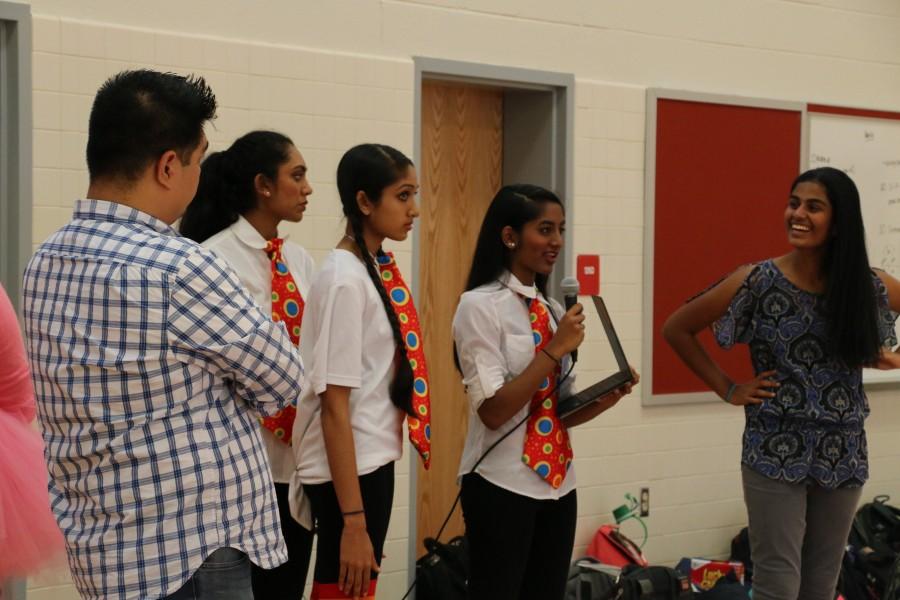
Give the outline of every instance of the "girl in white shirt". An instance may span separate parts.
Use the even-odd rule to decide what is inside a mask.
[[[417,323],[407,288],[401,284],[399,272],[381,248],[384,239],[405,240],[419,212],[415,199],[418,186],[414,165],[405,155],[388,146],[365,143],[346,152],[337,168],[337,185],[347,225],[346,234],[323,262],[309,294],[307,316],[303,323],[304,357],[309,382],[302,395],[295,424],[296,477],[310,498],[317,531],[317,549],[312,599],[375,598],[375,585],[392,506],[395,462],[402,455],[402,425],[404,416],[416,414],[424,419],[410,418],[410,430],[428,435],[427,408],[420,401],[427,388],[423,357],[417,361],[420,333],[408,328]],[[427,447],[417,446],[427,464]]]
[[[212,250],[228,263],[263,310],[275,319],[284,321],[295,344],[299,341],[304,302],[315,271],[314,261],[307,251],[279,235],[278,226],[282,221],[299,222],[303,217],[312,189],[307,178],[307,164],[289,137],[273,131],[253,131],[237,139],[227,150],[209,155],[203,163],[198,190],[180,222],[180,233]],[[289,483],[295,467],[291,441],[294,407],[274,418],[261,420],[261,434],[266,447],[278,500],[282,531],[288,550],[289,562],[267,571],[253,564],[252,581],[256,598],[301,598],[310,561],[313,537],[311,518],[301,525],[291,517],[289,502]]]
[[[568,395],[572,379],[563,380],[572,365],[569,355],[584,339],[583,308],[578,303],[564,314],[558,303],[545,297],[547,281],[562,248],[566,214],[557,195],[537,186],[519,184],[502,187],[489,206],[480,231],[467,285],[454,317],[453,334],[460,368],[471,404],[468,433],[460,467],[462,505],[470,553],[469,598],[476,600],[516,599],[555,600],[563,598],[574,539],[577,510],[574,469],[567,429],[592,419],[615,404],[632,386],[626,386],[561,421],[556,415],[557,397]],[[495,442],[497,446],[478,462]]]

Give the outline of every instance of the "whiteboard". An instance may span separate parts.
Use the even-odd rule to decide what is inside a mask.
[[[809,112],[809,168],[829,166],[843,170],[853,179],[859,190],[870,264],[883,269],[895,277],[900,278],[900,120],[896,120]],[[900,382],[900,371],[885,371],[865,369],[864,378],[865,383]]]

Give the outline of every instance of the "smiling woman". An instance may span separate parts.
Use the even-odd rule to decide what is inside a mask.
[[[869,267],[858,190],[844,172],[828,167],[804,172],[793,182],[784,216],[787,236],[793,250],[786,255],[743,267],[673,313],[664,326],[663,335],[686,365],[729,404],[744,406],[747,421],[743,439],[742,470],[754,565],[754,597],[760,600],[795,598],[830,600],[834,594],[844,546],[868,470],[864,421],[869,411],[861,379],[862,366],[896,367],[899,356],[888,348],[896,343],[893,324],[900,305],[900,281]],[[696,340],[697,333],[711,325],[718,344],[728,349],[736,343],[749,343],[756,378],[744,383],[732,382]]]
[[[814,181],[801,181],[793,188],[785,213],[785,220],[791,245],[798,248],[814,248],[824,246],[832,234],[832,205],[824,188],[821,184]],[[824,282],[818,282],[817,287],[823,287]]]
[[[467,283],[453,321],[453,334],[458,363],[470,403],[468,434],[459,470],[463,511],[470,554],[469,597],[475,600],[502,598],[537,599],[562,598],[574,539],[577,508],[572,450],[568,429],[595,417],[614,405],[632,386],[615,391],[583,411],[561,419],[556,410],[558,397],[570,393],[572,380],[566,378],[572,364],[569,354],[584,341],[584,316],[578,303],[565,314],[557,302],[546,298],[546,284],[562,248],[566,221],[562,202],[553,192],[537,186],[520,184],[501,187],[490,204],[481,227]]]

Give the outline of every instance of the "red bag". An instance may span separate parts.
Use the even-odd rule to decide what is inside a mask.
[[[618,526],[606,524],[600,527],[595,534],[587,550],[587,555],[597,559],[604,564],[622,567],[628,565],[637,565],[643,567],[647,567],[649,563],[635,543],[620,532]]]

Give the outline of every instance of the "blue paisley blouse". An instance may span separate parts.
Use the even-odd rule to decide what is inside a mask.
[[[768,260],[756,265],[736,293],[725,315],[713,324],[713,332],[719,345],[727,349],[738,343],[748,343],[755,374],[774,369],[780,385],[775,396],[758,405],[745,405],[746,422],[743,437],[742,463],[766,477],[792,483],[814,483],[828,489],[861,486],[868,477],[867,446],[863,423],[870,410],[863,388],[861,368],[848,368],[828,355],[826,349],[826,324],[822,310],[822,296],[802,290],[791,283],[772,261]],[[886,290],[881,280],[873,273],[879,310],[878,323],[883,345],[895,345],[894,321],[897,315],[890,310]]]

